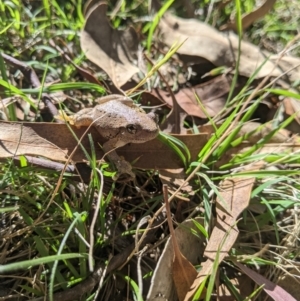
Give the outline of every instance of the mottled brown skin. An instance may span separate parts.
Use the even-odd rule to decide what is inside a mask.
[[[99,104],[92,108],[87,108],[80,111],[74,115],[67,118],[70,123],[78,127],[93,125],[103,137],[109,140],[103,144],[103,149],[109,158],[116,166],[119,174],[127,173],[134,178],[135,176],[132,171],[132,167],[129,163],[118,156],[114,149],[121,147],[129,143],[143,143],[153,139],[159,134],[159,129],[156,121],[155,114],[151,113],[147,114],[139,107],[135,105],[131,99],[118,95],[112,95],[98,99]]]

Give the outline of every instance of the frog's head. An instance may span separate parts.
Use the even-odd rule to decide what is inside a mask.
[[[143,143],[152,139],[156,138],[159,132],[159,128],[157,122],[157,116],[151,112],[146,114],[142,109],[138,108],[138,113],[135,117],[130,119],[131,121],[122,129],[121,134],[122,138],[129,141],[128,143]]]
[[[156,116],[154,113],[146,113],[143,109],[133,103],[133,101],[126,98],[125,100],[113,99],[103,102],[94,108],[89,118],[102,136],[111,141],[111,145],[115,147],[120,147],[129,143],[142,143],[155,138],[159,132]]]

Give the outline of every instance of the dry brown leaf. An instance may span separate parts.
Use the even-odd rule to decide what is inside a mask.
[[[228,178],[221,182],[220,187],[220,193],[221,197],[217,197],[216,204],[217,204],[216,208],[217,220],[204,253],[204,256],[208,258],[202,265],[202,269],[198,274],[190,290],[186,296],[185,301],[191,300],[193,296],[207,275],[210,275],[216,258],[218,258],[218,263],[221,263],[232,247],[238,235],[238,230],[236,224],[239,215],[248,207],[253,186],[255,181],[254,177],[250,178],[240,177],[234,177],[232,178]],[[245,167],[243,171],[250,170],[258,170],[264,166],[264,162],[258,162],[257,164]]]
[[[227,99],[227,96],[230,90],[230,82],[223,76],[219,76],[205,83],[196,86],[192,88],[183,88],[178,91],[175,95],[177,102],[180,106],[188,115],[195,116],[200,118],[207,119],[208,116],[213,117],[223,109]],[[152,92],[159,97],[169,105],[167,106],[173,107],[172,99],[169,93],[162,90],[157,89]],[[201,104],[198,103],[197,96],[201,102]],[[201,106],[204,106],[204,111]]]
[[[172,274],[176,289],[179,301],[183,301],[193,282],[197,275],[197,272],[192,264],[183,256],[178,248],[174,250],[174,254],[175,252],[172,268]]]
[[[68,126],[64,124],[46,123],[33,123],[27,122],[21,123],[0,121],[0,158],[12,157],[15,155],[32,155],[45,157],[57,161],[66,162],[67,158],[77,146],[77,141],[73,136]],[[166,145],[158,139],[155,139],[144,143],[127,145],[117,150],[118,154],[123,157],[129,162],[134,162],[133,167],[148,169],[176,169],[184,167],[182,162],[176,154]],[[205,127],[201,134],[171,135],[184,142],[190,152],[192,161],[196,161],[200,150],[205,144],[213,131],[209,132],[209,127]],[[289,153],[299,151],[299,139],[295,138],[289,143],[285,143],[289,138],[281,131],[271,138],[269,142],[260,152],[284,152]],[[256,134],[252,134],[249,143],[245,143],[240,147],[232,149],[224,160],[229,160],[231,155],[242,149],[250,146],[270,132],[270,128],[266,127]],[[96,145],[95,150],[97,160],[103,159],[104,154],[99,146],[103,144],[105,140],[93,127],[89,131]],[[71,158],[75,162],[81,162],[87,159],[79,146]],[[73,131],[78,138],[82,137],[87,129],[86,127],[79,128],[71,127]],[[89,154],[91,154],[91,147],[87,134],[82,140],[82,144]],[[259,125],[256,123],[249,123],[249,127],[253,129]],[[239,135],[245,134],[242,127]],[[41,147],[43,144],[45,148]]]
[[[0,157],[4,158],[16,156],[25,154],[30,155],[34,155],[43,156],[54,160],[65,161],[67,158],[67,152],[66,148],[61,148],[58,146],[39,135],[31,128],[24,125],[25,124],[19,123],[1,122],[0,131]]]
[[[12,157],[15,155],[33,155],[45,157],[57,161],[61,161],[65,162],[77,145],[77,141],[73,136],[68,126],[64,124],[44,123],[32,123],[28,122],[22,123],[0,121],[0,158]],[[157,139],[155,139],[144,143],[127,145],[117,150],[118,154],[130,162],[134,162],[133,166],[138,168],[151,169],[175,169],[184,167],[182,162],[178,156],[166,145]],[[207,141],[208,136],[204,133],[195,135],[173,135],[186,144],[190,151],[193,161],[197,158],[199,151]],[[102,159],[104,154],[98,144],[102,145],[106,141],[93,127],[88,131],[92,136],[95,146],[95,155],[98,160]],[[79,162],[87,159],[79,146],[72,157],[72,161]],[[86,127],[79,128],[71,127],[73,131],[78,138],[82,137],[87,129]],[[89,154],[91,154],[91,147],[87,134],[82,140],[82,144]]]
[[[104,70],[112,80],[116,87],[121,87],[131,79],[133,75],[139,72],[139,70],[133,63],[136,56],[137,49],[139,44],[137,35],[133,28],[129,27],[126,31],[113,29],[106,16],[107,10],[107,4],[101,3],[89,9],[83,31],[81,33],[81,47],[88,59]]]
[[[297,81],[300,77],[300,59],[288,56],[281,58],[277,67],[273,69],[280,55],[273,55],[265,51],[261,51],[258,47],[245,41],[241,42],[241,51],[239,52],[238,36],[233,33],[224,34],[219,32],[211,26],[197,20],[191,19],[183,19],[166,13],[160,21],[159,26],[162,43],[170,47],[176,43],[184,42],[182,46],[178,49],[177,53],[190,57],[190,63],[202,59],[207,60],[218,67],[225,66],[230,67],[234,67],[240,52],[240,57],[239,74],[250,78],[258,68],[262,66],[257,73],[256,78],[261,78],[270,75],[274,77],[278,77],[283,76],[284,71],[289,73],[287,75],[290,81]],[[269,56],[269,59],[266,63],[265,61]]]
[[[243,30],[247,29],[249,26],[259,19],[263,18],[272,8],[277,0],[266,0],[262,5],[253,11],[249,13],[242,16],[242,26]],[[219,30],[231,30],[237,31],[237,29],[236,22],[234,21],[222,26]]]
[[[162,183],[168,185],[168,189],[170,194],[172,194],[183,184],[181,188],[182,194],[187,194],[192,197],[195,193],[192,186],[187,182],[185,181],[186,179],[186,175],[185,170],[186,169],[183,168],[179,169],[170,169],[161,170],[159,176]],[[188,201],[189,199],[185,197],[180,194],[177,194],[176,197],[182,200]]]

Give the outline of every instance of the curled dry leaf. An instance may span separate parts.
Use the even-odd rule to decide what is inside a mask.
[[[106,16],[107,10],[107,4],[101,3],[89,9],[84,27],[81,33],[81,47],[88,59],[104,70],[108,75],[116,87],[121,87],[131,79],[133,75],[140,71],[133,63],[138,46],[138,38],[136,32],[131,27],[124,31],[112,28]]]
[[[211,26],[197,20],[191,19],[183,19],[166,13],[159,23],[160,33],[162,37],[162,42],[170,48],[175,42],[180,43],[184,42],[177,52],[190,57],[190,63],[194,62],[196,58],[206,59],[217,67],[225,66],[230,67],[234,67],[238,57],[239,51],[239,44],[237,35],[233,33],[224,34],[219,32]],[[239,74],[250,78],[257,70],[256,78],[261,78],[270,75],[274,77],[282,77],[284,72],[288,72],[287,76],[290,81],[297,81],[300,77],[300,59],[288,56],[280,57],[280,55],[273,55],[265,51],[261,51],[258,47],[243,40],[241,46],[241,50],[239,70]],[[278,59],[278,67],[275,66]],[[258,70],[259,66],[262,69]]]
[[[173,280],[171,272],[172,268],[172,264],[174,256],[174,250],[172,245],[172,241],[168,239],[162,254],[157,264],[151,281],[151,285],[147,297],[147,301],[176,300],[176,289]],[[186,220],[175,230],[175,234],[177,242],[180,248],[181,253],[185,256],[187,260],[193,264],[198,264],[201,260],[201,255],[204,248],[205,238],[202,239],[192,233],[192,231],[199,231],[192,220]],[[203,219],[199,218],[194,219],[199,223],[203,225]],[[199,233],[199,234],[201,238],[201,233]]]
[[[179,301],[183,301],[185,296],[189,290],[189,289],[197,275],[197,272],[195,268],[191,263],[182,253],[180,249],[174,229],[172,219],[169,201],[168,196],[168,185],[164,184],[163,187],[163,191],[166,209],[167,219],[169,227],[170,233],[170,238],[172,242],[174,254],[172,262],[172,277],[174,282],[178,297]]]

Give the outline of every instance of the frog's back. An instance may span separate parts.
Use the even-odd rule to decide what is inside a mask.
[[[126,96],[120,95],[109,95],[107,96],[106,96],[99,98],[96,99],[96,102],[101,105],[108,102],[113,101],[117,101],[129,106],[130,108],[133,104],[133,100]]]
[[[111,100],[98,105],[95,107],[97,111],[97,115],[101,118],[100,116],[103,115],[102,119],[105,120],[106,125],[108,124],[114,128],[125,127],[129,124],[138,124],[140,125],[148,118],[146,113],[142,109],[135,105],[132,101],[124,103],[124,102],[117,100]]]

